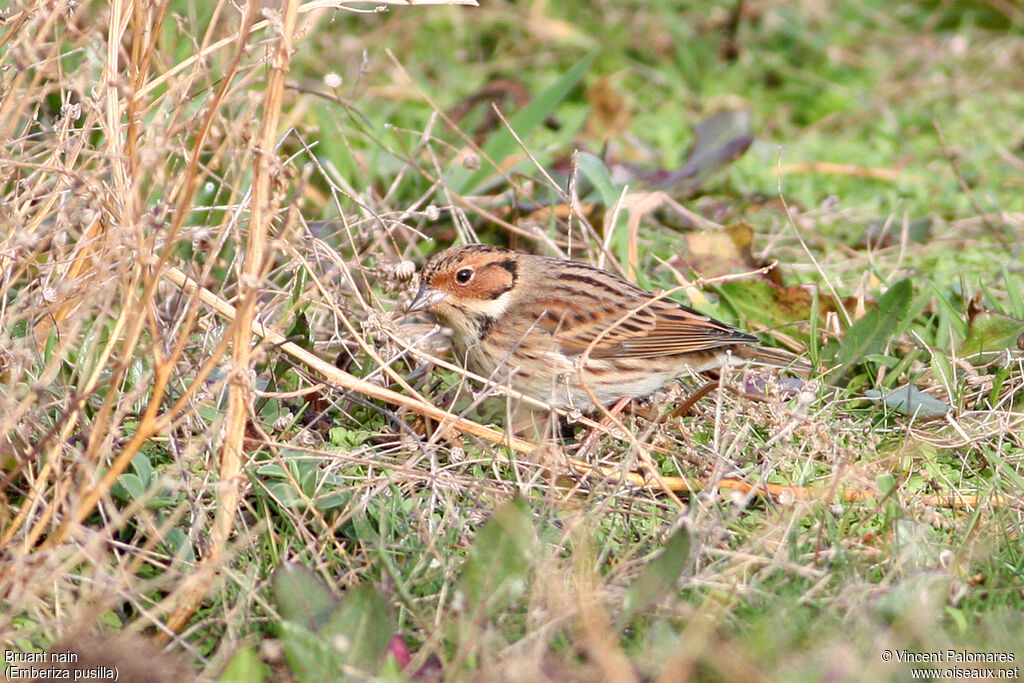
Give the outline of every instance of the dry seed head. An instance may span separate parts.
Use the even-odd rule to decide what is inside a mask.
[[[325,440],[320,434],[308,428],[304,428],[300,430],[291,438],[290,443],[300,447],[309,448],[318,448],[324,446]]]
[[[60,115],[59,114],[61,120],[77,121],[81,116],[82,108],[80,103],[66,103],[61,106]]]
[[[279,432],[289,427],[294,422],[294,417],[290,411],[284,411],[273,421],[272,426],[273,430]]]
[[[413,261],[405,260],[393,267],[394,277],[401,282],[407,282],[412,279],[416,272],[416,265]]]

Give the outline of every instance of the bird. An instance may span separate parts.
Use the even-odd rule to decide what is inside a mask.
[[[797,358],[789,353],[757,346],[759,338],[664,297],[648,291],[606,270],[582,262],[530,254],[483,244],[452,245],[430,257],[421,268],[419,288],[406,312],[429,312],[452,331],[452,345],[459,360],[465,368],[558,409],[584,412],[625,399],[646,398],[679,377],[718,369],[734,358],[775,366],[789,366]]]

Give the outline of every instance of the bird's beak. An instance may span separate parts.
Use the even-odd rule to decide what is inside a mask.
[[[420,288],[417,294],[407,309],[408,314],[428,309],[442,302],[448,296],[445,292],[429,287],[425,282]]]

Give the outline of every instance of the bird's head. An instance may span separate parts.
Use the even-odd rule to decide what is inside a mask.
[[[520,258],[516,252],[498,247],[476,244],[451,247],[432,256],[425,264],[420,274],[421,286],[409,307],[408,312],[429,311],[458,332],[469,332],[485,322],[496,320],[507,310],[515,293],[520,273]]]

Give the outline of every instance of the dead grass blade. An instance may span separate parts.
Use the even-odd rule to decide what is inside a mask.
[[[626,483],[636,488],[670,492],[698,493],[713,485],[721,493],[732,492],[748,495],[759,495],[772,498],[784,504],[790,504],[796,501],[821,501],[835,497],[844,502],[868,502],[883,499],[886,494],[871,489],[858,489],[783,485],[726,478],[715,481],[703,478],[686,478],[671,476],[662,476],[655,473],[647,476],[634,472],[623,472],[619,469],[607,466],[595,465],[574,459],[569,459],[578,476],[585,477],[596,475],[603,479],[618,483]],[[1024,500],[997,495],[950,494],[915,494],[898,496],[903,504],[916,503],[931,506],[958,508],[974,508],[983,505],[1024,509]]]
[[[289,69],[299,0],[287,0],[278,29],[276,49],[271,59],[259,133],[253,152],[254,165],[249,228],[239,287],[239,304],[229,335],[232,339],[232,378],[228,386],[228,401],[225,437],[220,455],[218,507],[211,536],[211,547],[201,560],[202,571],[178,588],[170,598],[171,605],[177,596],[181,602],[165,622],[169,630],[176,633],[185,626],[205,597],[232,532],[239,502],[245,432],[253,397],[253,388],[248,375],[253,353],[252,332],[257,300],[266,268],[265,254],[272,223],[275,217],[271,185],[277,169],[274,160],[274,150],[285,90],[285,79]],[[255,20],[258,3],[249,3],[245,23],[250,26]]]

